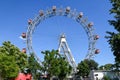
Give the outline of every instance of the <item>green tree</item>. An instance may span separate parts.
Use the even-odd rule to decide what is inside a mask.
[[[113,26],[115,29],[116,30],[119,32],[120,32],[120,1],[118,0],[110,0],[112,5],[112,8],[110,9],[110,13],[113,14],[113,15],[115,19],[113,20],[109,20],[110,24],[113,25]]]
[[[44,72],[48,72],[46,73],[50,76],[48,77],[57,76],[55,75],[59,74],[60,70],[59,69],[58,63],[59,65],[58,59],[57,61],[58,53],[54,50],[51,51],[51,52],[47,50],[48,51],[42,52],[45,56],[44,57],[43,66],[44,64],[44,70],[43,68]]]
[[[28,58],[28,60],[27,73],[33,74],[32,75],[35,80],[37,80],[38,79],[40,74],[42,73],[40,73],[41,69],[41,66],[36,59],[33,53],[32,52]]]
[[[26,68],[27,62],[27,55],[23,53],[18,49],[20,48],[18,48],[14,45],[10,43],[12,42],[9,41],[5,42],[7,41],[3,42],[3,44],[0,48],[0,74],[2,74],[2,77],[7,78],[12,78],[17,76],[15,75],[17,75],[19,71],[24,71],[25,66]]]
[[[45,56],[44,57],[43,66],[44,64],[43,69],[43,70],[45,73],[46,71],[50,78],[53,76],[57,76],[58,77],[62,80],[66,77],[66,75],[70,73],[71,69],[69,63],[63,58],[65,57],[63,57],[59,54],[57,50],[53,50],[51,51],[45,50],[47,51],[42,52]]]
[[[3,78],[4,79],[9,79],[13,78],[17,76],[19,71],[19,68],[15,61],[15,57],[7,55],[8,54],[0,54],[0,74]]]
[[[86,64],[88,64],[90,70],[94,70],[92,69],[97,70],[98,68],[98,63],[91,59],[90,60],[86,59],[84,60]]]
[[[107,35],[108,34],[110,35],[105,37],[108,39],[108,43],[109,43],[114,56],[115,56],[115,65],[117,70],[119,70],[120,64],[120,1],[118,0],[110,0],[111,4],[112,4],[112,8],[110,10],[110,14],[113,14],[114,18],[114,20],[109,20],[110,25],[112,25],[116,31],[117,32],[113,32],[107,31]]]
[[[106,64],[101,66],[100,65],[99,70],[111,70],[113,68],[113,64]]]
[[[90,70],[94,70],[92,69],[97,70],[98,68],[98,63],[93,60],[91,60],[85,59],[85,60],[80,62],[78,65],[78,70],[79,70],[77,74],[83,77],[86,76],[88,76],[90,72]]]
[[[102,78],[105,80],[111,80],[109,76],[106,75]]]
[[[58,76],[59,79],[62,80],[68,75],[70,75],[70,74],[72,70],[72,68],[69,64],[65,59],[66,58],[61,56],[59,60],[59,64],[60,72]]]
[[[112,66],[114,65],[112,64],[105,64],[104,67],[106,70],[111,70]]]
[[[78,72],[77,74],[83,77],[88,76],[90,71],[88,64],[83,61],[81,61],[78,65],[78,67],[77,67],[79,71]]]
[[[102,66],[99,66],[98,70],[104,70],[104,65],[100,65]]]

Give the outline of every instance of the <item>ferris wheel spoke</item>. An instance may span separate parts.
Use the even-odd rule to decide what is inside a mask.
[[[73,11],[70,7],[62,8],[63,7],[58,8],[55,6],[52,7],[52,8],[45,10],[47,11],[40,10],[38,15],[32,20],[30,19],[28,22],[28,26],[26,34],[26,38],[25,36],[26,40],[27,48],[29,52],[30,53],[34,53],[36,58],[40,64],[42,64],[39,58],[40,57],[36,57],[38,56],[36,55],[32,46],[32,36],[34,33],[37,26],[43,21],[49,18],[56,16],[64,16],[72,19],[77,22],[82,26],[86,33],[88,38],[88,49],[87,53],[85,57],[85,59],[89,59],[93,58],[94,55],[99,53],[100,51],[100,50],[95,48],[95,46],[96,42],[99,37],[98,35],[94,34],[94,29],[93,24],[92,22],[88,22],[88,19],[84,17],[82,12],[78,12],[74,9]]]

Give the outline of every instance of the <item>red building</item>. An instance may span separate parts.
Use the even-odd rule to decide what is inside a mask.
[[[31,74],[29,74],[19,73],[17,77],[16,76],[15,80],[32,80],[31,77],[32,77]]]

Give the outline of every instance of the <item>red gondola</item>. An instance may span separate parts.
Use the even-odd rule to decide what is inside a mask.
[[[79,14],[79,18],[82,18],[83,14],[81,11]]]
[[[70,11],[70,7],[67,7],[66,10],[67,13],[71,12]]]
[[[56,6],[53,6],[52,9],[54,11],[56,11]]]
[[[93,25],[92,21],[91,23],[88,24],[88,27],[92,27]]]
[[[95,50],[95,54],[97,54],[101,52],[99,51],[101,50],[97,49]]]
[[[32,20],[30,18],[28,21],[28,24],[32,24]]]
[[[44,15],[43,10],[40,10],[39,13],[40,16],[43,16]]]
[[[24,53],[26,53],[26,48],[23,48],[22,51]]]
[[[22,33],[21,36],[22,38],[26,38],[26,33]]]
[[[95,40],[99,39],[99,35],[95,35],[95,39],[94,37]]]

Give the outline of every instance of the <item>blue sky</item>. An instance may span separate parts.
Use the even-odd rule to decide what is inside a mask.
[[[114,31],[113,27],[109,25],[108,20],[111,19],[112,19],[112,15],[109,14],[109,10],[111,7],[109,0],[1,0],[0,3],[0,17],[1,23],[0,28],[0,44],[5,41],[10,41],[15,45],[21,49],[25,47],[26,47],[26,45],[25,41],[22,40],[18,37],[20,36],[22,32],[26,32],[28,24],[27,23],[28,19],[33,19],[38,13],[41,9],[45,11],[46,9],[50,8],[55,5],[56,7],[60,7],[61,6],[64,8],[70,5],[71,9],[76,9],[77,12],[83,12],[85,17],[91,22],[94,22],[95,33],[99,35],[100,37],[101,38],[97,41],[96,48],[100,49],[101,52],[97,55],[96,54],[94,60],[100,64],[101,65],[103,65],[109,63],[114,63],[114,56],[113,56],[108,43],[107,44],[107,40],[104,38],[106,34],[106,31]],[[72,53],[77,63],[84,59],[87,52],[88,44],[87,36],[84,29],[83,30],[82,26],[77,23],[73,20],[72,19],[61,16],[56,16],[52,18],[49,18],[40,23],[37,27],[34,34],[33,35],[33,47],[37,55],[38,55],[42,60],[43,56],[40,51],[55,49],[58,49],[59,37],[61,33],[65,33],[67,40],[68,43]]]

